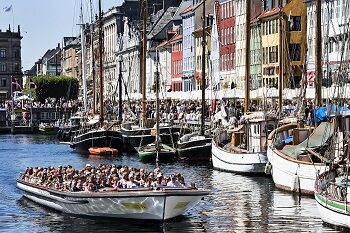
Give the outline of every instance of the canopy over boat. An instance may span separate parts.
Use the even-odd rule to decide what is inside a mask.
[[[295,146],[281,150],[281,152],[293,158],[297,159],[297,157],[306,151],[306,148],[317,148],[322,146],[326,143],[333,133],[334,129],[334,125],[332,123],[326,122],[322,122],[313,132],[308,138],[296,146]]]

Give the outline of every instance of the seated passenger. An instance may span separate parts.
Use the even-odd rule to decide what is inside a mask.
[[[134,176],[132,175],[129,176],[129,181],[126,182],[126,188],[135,188],[139,187],[139,183],[135,181]]]
[[[163,174],[162,173],[158,173],[157,176],[157,181],[153,182],[152,186],[156,188],[158,188],[166,186],[166,183],[163,178]]]
[[[170,180],[167,184],[167,187],[171,187],[178,188],[182,187],[181,183],[179,182],[174,174],[172,174],[170,178],[171,178],[171,182]]]

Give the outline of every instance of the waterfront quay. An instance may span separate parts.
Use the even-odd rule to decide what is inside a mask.
[[[189,165],[178,162],[162,165],[162,171],[166,174],[180,172],[189,180],[195,182],[197,186],[210,190],[210,194],[198,205],[183,216],[162,224],[101,218],[96,219],[75,217],[45,208],[23,197],[21,191],[16,188],[15,183],[20,174],[29,166],[43,167],[65,165],[69,164],[79,169],[88,164],[95,166],[101,163],[132,166],[151,170],[155,168],[155,164],[142,164],[136,155],[123,155],[118,157],[104,158],[77,154],[66,145],[59,144],[55,137],[50,137],[43,135],[0,135],[0,164],[1,193],[0,202],[0,232],[7,232],[32,232],[143,232],[296,232],[338,232],[322,224],[313,198],[294,196],[289,193],[277,190],[274,186],[271,177],[244,176],[213,170],[209,164],[195,165]]]

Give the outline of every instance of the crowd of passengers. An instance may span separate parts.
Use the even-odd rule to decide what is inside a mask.
[[[92,192],[97,191],[117,191],[118,189],[131,188],[140,188],[140,187],[157,189],[163,187],[181,188],[186,187],[184,177],[179,173],[168,176],[164,176],[158,167],[151,172],[148,172],[143,169],[132,168],[127,166],[121,166],[100,164],[96,168],[88,164],[83,169],[79,170],[75,169],[71,165],[45,168],[39,167],[27,167],[26,170],[21,177],[24,181],[40,186],[61,191],[69,191],[73,192],[84,191]]]

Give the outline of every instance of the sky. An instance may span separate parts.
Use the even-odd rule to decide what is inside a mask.
[[[83,5],[83,13],[85,22],[89,22],[89,11],[88,4],[89,0],[0,0],[0,28],[3,32],[8,29],[9,25],[15,25],[15,31],[17,31],[17,25],[20,25],[21,29],[21,33],[23,37],[22,41],[22,63],[23,71],[30,69],[38,59],[42,57],[47,50],[57,47],[58,43],[62,43],[63,36],[78,36],[80,28],[79,27],[80,5],[82,1]],[[102,9],[105,11],[113,6],[121,5],[124,0],[102,0]],[[92,0],[94,13],[97,13],[98,9],[98,0]],[[5,12],[3,8],[11,6],[12,4],[12,11]]]

